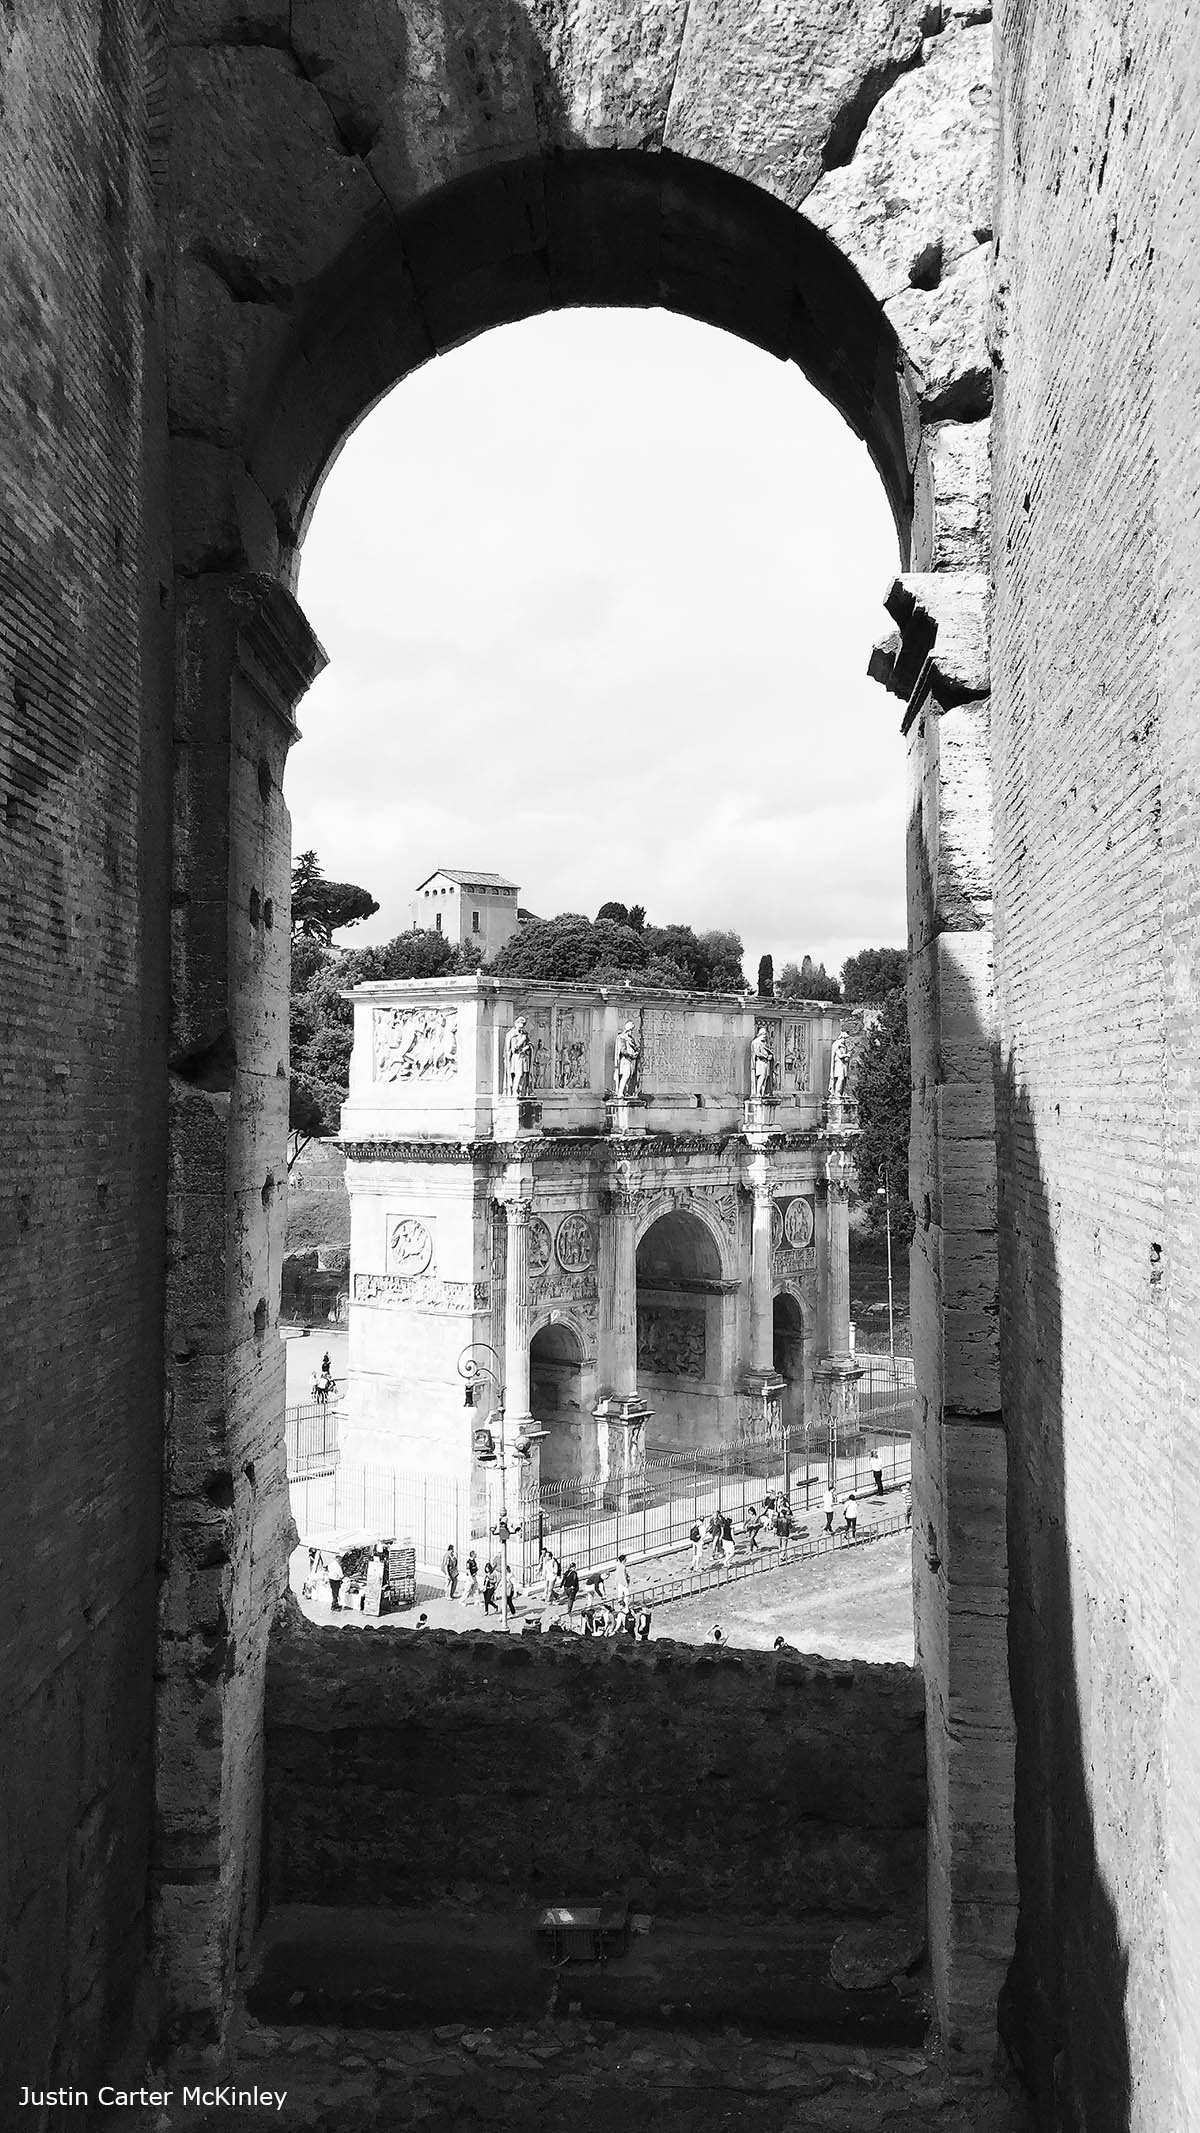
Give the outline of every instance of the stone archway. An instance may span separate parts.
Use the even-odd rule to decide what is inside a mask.
[[[681,1450],[720,1443],[733,1436],[732,1285],[724,1280],[720,1254],[707,1225],[693,1212],[677,1208],[651,1221],[638,1242],[636,1260],[637,1387],[653,1413],[647,1442],[656,1449]]]
[[[574,1327],[562,1320],[542,1325],[531,1336],[529,1358],[530,1408],[535,1421],[549,1433],[539,1446],[540,1476],[543,1483],[581,1479],[594,1463],[595,1423],[585,1397],[583,1343]],[[589,1466],[589,1449],[594,1454]]]
[[[913,800],[910,930],[915,1074],[920,1078],[917,1366],[924,1425],[914,1488],[940,1550],[918,1581],[918,1640],[940,1670],[931,1685],[933,1968],[944,2025],[985,2053],[992,2040],[979,1966],[999,1985],[1011,1936],[1012,1869],[1004,1805],[990,1813],[991,1849],[957,1841],[978,1787],[961,1744],[950,1758],[959,1692],[950,1662],[959,1611],[972,1641],[970,1735],[992,1800],[1011,1751],[1004,1610],[995,1609],[985,1666],[974,1599],[981,1546],[992,1586],[1003,1554],[1005,1485],[995,1334],[957,1306],[947,1235],[977,1286],[995,1253],[986,622],[988,364],[983,333],[990,199],[990,26],[972,9],[897,0],[776,15],[752,47],[724,21],[699,22],[684,1],[579,21],[490,0],[467,41],[431,7],[418,38],[399,9],[365,9],[349,35],[339,10],[214,4],[205,40],[176,24],[164,151],[176,638],[166,1503],[159,1701],[158,1917],[171,2004],[197,2034],[217,2024],[246,1926],[256,1915],[265,1651],[287,1514],[282,1453],[283,1370],[269,1338],[281,1258],[286,1097],[288,822],[280,788],[296,705],[324,658],[291,595],[299,546],[325,470],[351,428],[414,366],[484,328],[564,303],[662,304],[733,331],[803,368],[867,443],[891,501],[908,570],[889,601],[901,632],[874,670],[906,699]],[[949,1076],[957,1098],[944,1127],[939,1085]]]

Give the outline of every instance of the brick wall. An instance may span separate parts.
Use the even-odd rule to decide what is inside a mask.
[[[1079,10],[1066,0],[1009,0],[999,24],[1002,77],[997,327],[1001,343],[995,469],[995,723],[996,979],[1001,1079],[1001,1279],[1004,1403],[1010,1431],[1011,1659],[1018,1728],[1017,1837],[1022,1913],[1004,2028],[1048,2124],[1149,2128],[1177,2122],[1200,2090],[1200,1854],[1195,1843],[1200,1775],[1196,1553],[1200,1535],[1200,1274],[1193,1211],[1200,1186],[1193,961],[1199,884],[1193,799],[1200,765],[1195,717],[1197,512],[1194,203],[1200,8]]]
[[[267,1702],[268,1882],[272,1902],[431,1904],[459,1882],[478,1882],[493,1902],[551,1902],[624,1889],[638,1905],[668,1914],[889,1916],[922,1914],[925,1810],[923,1697],[912,1670],[712,1651],[653,1640],[647,1647],[373,1629],[370,1634],[320,1631],[293,1614],[271,1641]]]
[[[2,1790],[6,1824],[0,1899],[8,1928],[1,2059],[24,2080],[82,2079],[123,2026],[141,1965],[149,1836],[154,1617],[161,1464],[166,860],[169,726],[164,633],[170,622],[162,530],[145,499],[163,494],[158,326],[163,284],[155,249],[147,141],[155,68],[142,6],[47,0],[42,6],[0,10],[0,195],[4,202],[4,271],[0,279],[0,411],[5,483],[0,515],[0,781],[4,805],[0,979],[5,1029],[0,1290],[7,1341],[0,1385],[5,1421],[0,1516],[0,1613],[4,1622]]]

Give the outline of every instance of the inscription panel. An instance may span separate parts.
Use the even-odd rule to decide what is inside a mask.
[[[642,1017],[642,1090],[648,1094],[675,1089],[691,1091],[706,1088],[728,1092],[738,1085],[736,1046],[732,1037],[708,1034],[695,1030],[691,1016],[665,1010],[646,1008]]]

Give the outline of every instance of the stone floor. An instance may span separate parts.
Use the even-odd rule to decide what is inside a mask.
[[[522,2133],[756,2133],[1022,2133],[1025,2121],[1016,2100],[987,2087],[952,2081],[934,2059],[919,2051],[879,2051],[751,2038],[733,2029],[702,2037],[665,2028],[625,2030],[611,2023],[569,2019],[478,2030],[454,2022],[431,2030],[262,2029],[244,2016],[231,2040],[228,2074],[195,2077],[211,2088],[220,2079],[242,2090],[286,2092],[282,2106],[223,2102],[183,2113],[175,2108],[159,2124],[232,2133],[272,2123],[293,2133],[373,2133],[413,2127],[424,2133],[452,2133],[482,2127]]]

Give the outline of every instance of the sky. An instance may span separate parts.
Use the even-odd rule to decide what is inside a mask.
[[[863,446],[797,370],[722,332],[661,311],[562,311],[489,332],[407,377],[352,435],[324,483],[303,551],[298,597],[331,662],[303,702],[286,782],[295,851],[314,848],[328,877],[362,883],[381,903],[377,916],[338,937],[348,947],[387,939],[411,925],[411,891],[439,865],[485,869],[519,882],[521,904],[543,917],[617,901],[644,904],[650,921],[739,931],[751,980],[764,951],[780,966],[809,952],[833,971],[860,946],[904,944],[905,786],[899,703],[864,674],[872,643],[891,628],[881,602],[900,564],[884,490]]]

